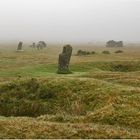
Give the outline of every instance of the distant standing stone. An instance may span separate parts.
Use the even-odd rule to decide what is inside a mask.
[[[72,72],[69,70],[69,66],[70,60],[72,53],[72,46],[70,45],[65,45],[63,48],[63,50],[61,54],[59,54],[58,65],[58,69],[57,73],[62,74],[67,74]]]
[[[47,45],[44,41],[40,41],[36,44],[38,45],[36,46],[38,50],[40,50],[48,46]]]
[[[123,47],[123,41],[117,41],[111,40],[106,43],[106,47]]]
[[[23,42],[19,42],[17,49],[17,51],[22,51],[22,48]]]

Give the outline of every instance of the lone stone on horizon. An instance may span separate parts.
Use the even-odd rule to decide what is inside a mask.
[[[20,41],[17,48],[17,51],[23,51],[22,48],[23,42]]]
[[[65,45],[63,48],[63,50],[61,54],[59,54],[58,66],[58,70],[57,73],[62,74],[67,74],[72,72],[69,70],[69,66],[70,60],[72,53],[72,46],[70,45]]]

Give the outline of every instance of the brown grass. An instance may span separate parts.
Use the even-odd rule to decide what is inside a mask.
[[[0,138],[140,138],[140,101],[139,103],[140,95],[140,71],[139,67],[140,61],[140,49],[139,44],[133,46],[129,45],[123,48],[118,48],[124,52],[119,54],[113,53],[119,49],[117,48],[106,48],[101,44],[72,44],[73,48],[73,55],[71,61],[71,68],[74,72],[69,75],[56,75],[58,55],[62,50],[63,44],[48,44],[48,48],[41,51],[34,50],[28,47],[28,42],[24,47],[24,52],[16,52],[17,44],[13,43],[14,44],[2,44],[0,48],[0,103],[4,99],[15,103],[19,101],[18,96],[26,93],[26,89],[29,92],[30,98],[39,93],[33,91],[32,86],[32,82],[29,82],[32,77],[36,79],[38,84],[42,85],[44,93],[47,90],[58,96],[53,101],[50,99],[45,100],[43,99],[30,99],[27,94],[22,98],[21,102],[24,101],[26,103],[30,102],[35,112],[39,111],[34,108],[38,102],[42,105],[49,102],[51,113],[42,115],[37,117],[0,117]],[[87,51],[95,51],[97,54],[85,56],[76,56],[77,50],[81,49]],[[112,69],[112,64],[116,65],[129,66],[128,69],[124,69],[118,70]],[[11,83],[17,86],[20,89],[14,88],[11,90],[7,88]],[[102,52],[107,50],[112,54],[102,54]],[[25,106],[21,106],[25,109],[25,113],[29,108]],[[7,103],[4,107],[10,107]]]

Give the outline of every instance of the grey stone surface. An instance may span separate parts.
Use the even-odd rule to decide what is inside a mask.
[[[111,40],[106,43],[106,47],[123,47],[123,42],[121,41],[117,41]]]
[[[65,45],[63,48],[63,50],[61,54],[59,54],[58,65],[58,73],[67,74],[67,73],[71,73],[69,69],[70,57],[71,59],[72,51],[72,46],[70,45]]]
[[[40,50],[48,46],[47,45],[44,41],[39,41],[36,46],[38,50]]]
[[[23,42],[20,41],[17,48],[17,51],[22,51],[22,48]]]

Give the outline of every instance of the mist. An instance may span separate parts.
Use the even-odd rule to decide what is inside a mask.
[[[111,39],[136,42],[140,42],[140,0],[0,0],[0,41],[19,41],[17,40],[29,41],[44,40],[50,42],[83,42],[102,41],[106,41]]]

